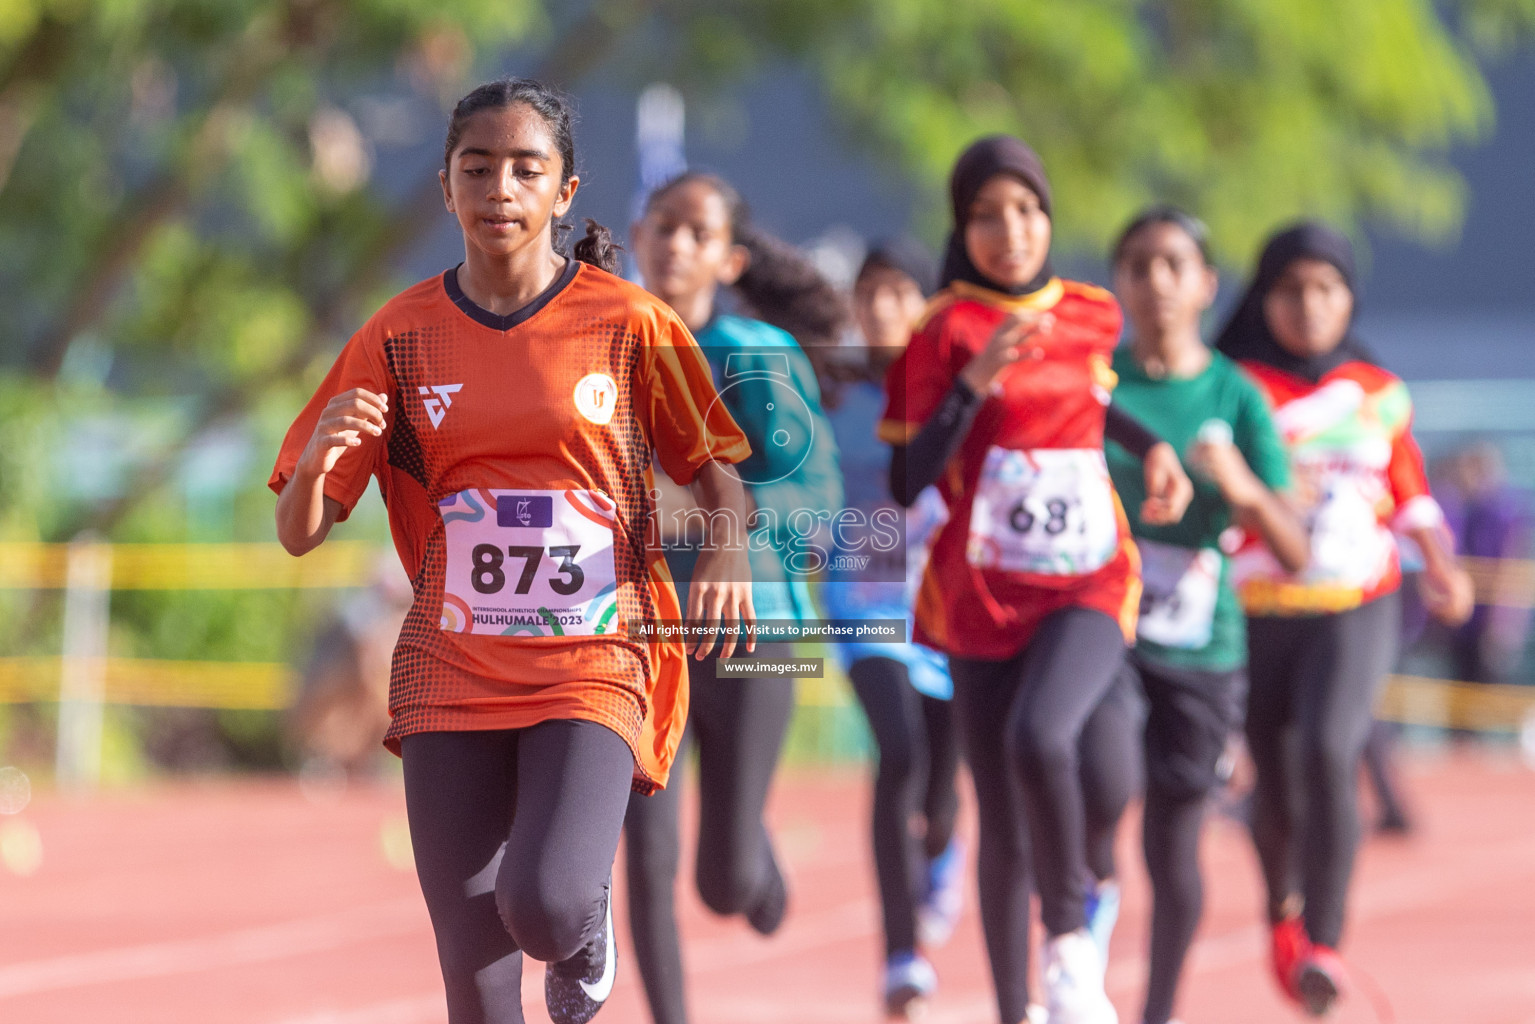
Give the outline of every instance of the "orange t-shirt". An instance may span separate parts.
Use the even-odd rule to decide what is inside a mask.
[[[607,725],[628,741],[636,758],[636,790],[664,787],[687,715],[686,667],[680,642],[642,643],[625,634],[627,621],[681,618],[670,575],[652,536],[652,451],[671,478],[684,485],[709,461],[737,462],[749,455],[748,441],[717,399],[708,365],[682,322],[663,302],[615,276],[572,260],[547,291],[517,312],[498,317],[466,299],[452,269],[395,296],[354,335],[285,438],[269,484],[279,492],[291,476],[324,408],[334,396],[359,387],[389,396],[385,432],[344,453],[323,485],[345,518],[375,476],[385,502],[397,552],[413,584],[414,600],[393,655],[387,747],[398,754],[400,737],[419,732],[518,728],[553,719],[584,719]]]

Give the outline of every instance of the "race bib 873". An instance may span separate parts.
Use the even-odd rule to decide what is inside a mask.
[[[469,489],[444,498],[438,505],[445,526],[447,563],[441,628],[446,631],[484,635],[597,635],[616,631],[616,578],[613,546],[616,505],[604,493],[584,490],[505,490]]]
[[[987,454],[973,500],[966,560],[978,568],[1047,575],[1088,575],[1105,565],[1117,551],[1119,531],[1112,488],[1102,449],[1036,449],[1024,451],[993,446]]]

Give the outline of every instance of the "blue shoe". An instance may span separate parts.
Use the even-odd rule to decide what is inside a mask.
[[[963,904],[966,846],[958,836],[951,839],[945,850],[929,863],[923,897],[917,909],[917,933],[919,941],[924,948],[936,948],[945,944],[954,932],[963,908]]]
[[[893,1020],[914,1020],[919,1018],[925,1009],[926,1001],[935,991],[937,986],[936,972],[925,958],[914,952],[894,953],[887,961],[884,978],[883,994],[886,1013]]]
[[[1115,880],[1110,879],[1098,883],[1088,894],[1085,907],[1088,932],[1098,950],[1100,962],[1106,965],[1108,961],[1110,939],[1119,915],[1121,900],[1120,888]]]

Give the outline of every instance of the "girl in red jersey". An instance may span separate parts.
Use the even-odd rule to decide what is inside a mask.
[[[1234,558],[1234,574],[1248,619],[1250,688],[1245,732],[1256,769],[1253,831],[1267,886],[1273,966],[1281,988],[1317,1016],[1328,1011],[1339,996],[1343,970],[1336,955],[1358,834],[1355,785],[1377,690],[1395,658],[1401,616],[1398,595],[1401,577],[1394,531],[1412,538],[1424,552],[1421,594],[1430,612],[1452,625],[1468,618],[1473,598],[1469,578],[1456,565],[1441,511],[1429,492],[1420,453],[1411,435],[1411,402],[1405,385],[1377,363],[1353,334],[1356,271],[1348,239],[1321,224],[1305,223],[1274,235],[1262,253],[1254,280],[1218,341],[1220,351],[1241,363],[1268,396],[1285,443],[1310,539],[1310,563],[1301,574],[1287,572],[1267,549],[1252,543]]]
[[[951,515],[934,542],[915,608],[917,640],[949,653],[960,739],[976,785],[981,832],[978,862],[982,915],[1002,1024],[1020,1024],[1027,1015],[1031,851],[1047,934],[1045,982],[1051,1024],[1113,1024],[1117,1017],[1103,990],[1103,961],[1086,929],[1086,814],[1077,750],[1085,723],[1115,682],[1133,633],[1140,594],[1137,553],[1108,476],[1102,448],[1106,432],[1145,460],[1147,521],[1177,521],[1193,492],[1172,448],[1108,406],[1115,379],[1108,362],[1121,330],[1118,306],[1107,291],[1058,278],[1049,267],[1050,189],[1037,155],[1015,137],[993,137],[976,142],[959,158],[950,181],[954,223],[944,274],[945,287],[887,378],[888,405],[881,433],[893,445],[892,491],[906,505],[935,481]]]
[[[617,263],[605,230],[591,222],[572,259],[562,253],[558,233],[578,187],[569,110],[561,97],[535,82],[509,79],[481,86],[458,103],[449,126],[441,187],[465,237],[465,262],[394,297],[353,337],[285,439],[273,476],[279,539],[296,556],[320,545],[376,476],[415,596],[392,660],[388,746],[403,758],[408,813],[418,874],[433,923],[452,1024],[521,1024],[521,954],[549,962],[544,995],[555,1024],[583,1024],[611,993],[615,963],[609,891],[611,868],[631,787],[649,792],[665,784],[687,711],[682,644],[647,643],[627,634],[627,622],[681,618],[665,563],[649,539],[653,452],[673,480],[692,485],[700,506],[740,519],[745,513],[743,487],[718,463],[740,461],[750,452],[744,436],[716,398],[708,368],[685,327],[666,305],[610,273]],[[720,544],[698,560],[687,618],[732,623],[755,617],[744,550]]]

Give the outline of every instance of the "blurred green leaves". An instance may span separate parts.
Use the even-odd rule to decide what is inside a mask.
[[[1263,235],[1284,219],[1317,214],[1351,228],[1366,220],[1386,223],[1424,241],[1445,240],[1457,230],[1463,210],[1463,184],[1446,159],[1448,146],[1482,138],[1492,123],[1492,102],[1476,62],[1476,48],[1497,35],[1529,30],[1533,5],[1526,0],[1474,0],[1450,7],[1450,24],[1428,0],[1040,0],[997,3],[992,0],[881,0],[812,43],[813,58],[850,124],[936,185],[959,150],[979,133],[1008,130],[1039,148],[1056,188],[1057,234],[1067,243],[1099,249],[1138,205],[1174,200],[1198,212],[1210,223],[1217,248],[1226,257],[1247,260]]]
[[[0,6],[0,252],[0,368],[46,388],[95,381],[114,365],[105,394],[198,396],[185,421],[188,434],[246,415],[274,391],[308,379],[395,280],[402,253],[442,217],[430,174],[386,175],[388,136],[439,131],[446,107],[501,54],[569,88],[600,68],[607,82],[673,81],[697,97],[715,96],[771,65],[789,63],[814,72],[851,135],[930,191],[933,228],[944,219],[943,183],[955,154],[982,132],[1014,131],[1042,151],[1057,193],[1057,236],[1065,246],[1097,250],[1138,205],[1177,200],[1208,219],[1222,255],[1245,261],[1262,235],[1284,218],[1318,214],[1350,228],[1371,219],[1428,241],[1452,237],[1464,209],[1463,184],[1446,159],[1449,147],[1486,136],[1494,112],[1476,59],[1528,38],[1535,25],[1535,0],[955,0],[585,0],[567,5],[527,0],[12,0]],[[169,476],[149,467],[125,501],[50,520],[63,536],[84,524],[110,528],[132,503]],[[20,493],[0,493],[0,522]]]

